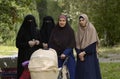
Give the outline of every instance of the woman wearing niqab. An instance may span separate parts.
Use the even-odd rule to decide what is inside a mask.
[[[16,38],[16,46],[18,49],[18,53],[17,68],[17,79],[19,79],[19,78],[21,75],[24,69],[24,67],[22,65],[23,62],[30,59],[31,54],[36,50],[39,48],[40,44],[40,37],[38,40],[37,25],[35,19],[33,15],[27,15],[24,19],[24,20],[19,30],[18,34]]]
[[[79,18],[79,22],[78,29],[76,37],[76,48],[77,56],[76,71],[76,75],[75,79],[101,79],[100,69],[99,67],[99,63],[98,61],[96,48],[99,42],[98,36],[96,30],[92,24],[93,23],[90,23],[87,15],[85,14],[81,14]]]
[[[52,31],[55,26],[55,24],[53,18],[50,16],[45,16],[43,19],[43,23],[40,30],[40,34],[43,46],[44,49],[44,45],[47,45],[48,48],[48,44],[50,36]]]
[[[41,28],[40,31],[41,36],[42,40],[42,42],[47,43],[48,43],[50,36],[51,33],[53,28],[55,27],[55,24],[53,18],[50,16],[45,16],[43,19],[43,23]]]
[[[66,57],[69,57],[67,62],[66,64],[70,74],[70,79],[74,79],[75,75],[75,59],[73,53],[73,48],[75,48],[75,38],[73,29],[72,29],[68,23],[67,18],[65,15],[60,15],[58,20],[59,20],[57,24],[53,30],[49,41],[49,47],[55,49],[57,53],[58,59],[58,67],[62,67],[62,65]]]

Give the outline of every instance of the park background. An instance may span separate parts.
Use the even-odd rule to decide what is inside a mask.
[[[19,29],[24,18],[27,14],[31,14],[35,16],[38,26],[39,30],[42,23],[42,20],[44,16],[49,15],[53,17],[56,23],[58,19],[59,14],[63,14],[67,15],[69,22],[74,30],[76,32],[78,24],[78,18],[81,13],[86,13],[88,16],[90,20],[94,25],[98,33],[100,40],[100,46],[98,51],[99,55],[98,56],[100,60],[100,65],[101,69],[102,79],[119,79],[120,77],[120,33],[120,0],[0,0],[0,57],[5,56],[13,55],[17,53],[17,49],[15,46],[16,36]]]

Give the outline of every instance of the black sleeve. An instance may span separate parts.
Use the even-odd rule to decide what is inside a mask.
[[[30,47],[27,40],[25,40],[24,36],[23,36],[19,34],[18,35],[16,38],[16,47],[19,48],[25,48]]]
[[[84,50],[86,53],[87,54],[91,54],[95,52],[96,52],[96,43],[97,42],[93,43],[84,49]]]

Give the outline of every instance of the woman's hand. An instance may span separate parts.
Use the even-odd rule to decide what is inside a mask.
[[[31,46],[29,47],[33,47],[36,43],[34,39],[29,41],[28,40],[28,44]]]
[[[65,59],[66,57],[66,55],[65,54],[61,54],[60,58],[61,56],[61,59]]]
[[[85,60],[84,57],[86,53],[84,51],[80,53],[79,52],[79,57],[81,61],[84,61]]]
[[[38,44],[39,46],[40,42],[39,40],[35,40],[37,46]]]

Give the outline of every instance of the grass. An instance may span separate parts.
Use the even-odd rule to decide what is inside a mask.
[[[119,54],[120,52],[120,45],[113,47],[100,47],[98,51],[98,54],[99,52],[100,56],[105,56],[103,57],[107,58],[107,54],[110,53],[114,53]],[[17,48],[14,46],[0,46],[0,55],[10,55],[15,53],[16,51],[17,53]]]
[[[99,49],[99,53],[114,53],[112,52],[116,53],[120,53],[120,46],[116,46],[114,47],[100,47]]]
[[[17,48],[14,46],[0,46],[0,55],[11,55],[17,53]]]
[[[103,79],[120,79],[120,63],[100,63],[101,72],[102,78]]]
[[[99,57],[108,58],[109,58],[108,54],[120,54],[120,45],[112,47],[100,47],[98,51],[99,55]]]

